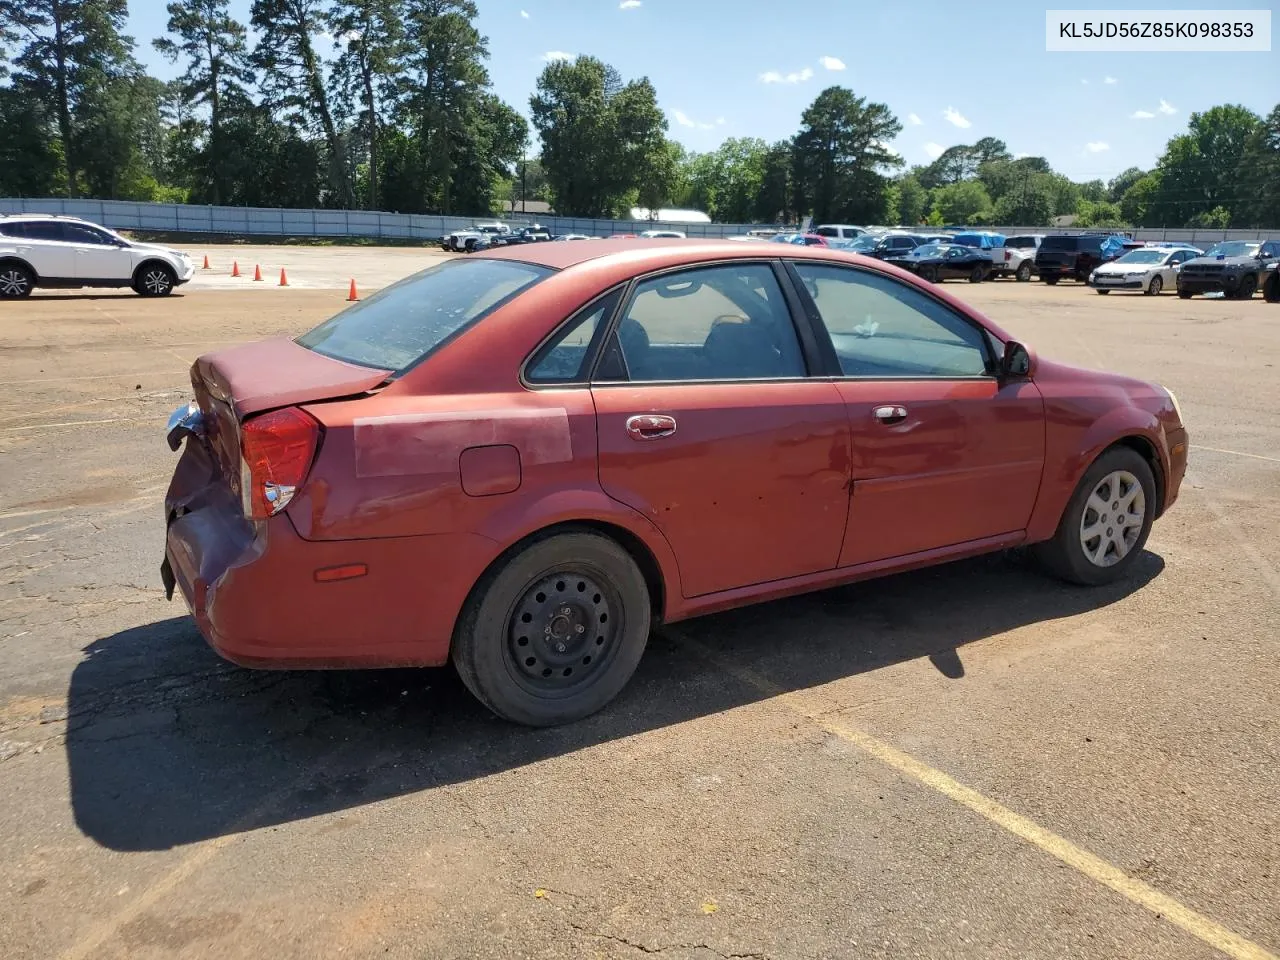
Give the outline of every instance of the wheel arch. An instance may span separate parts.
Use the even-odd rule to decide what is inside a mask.
[[[1129,434],[1118,439],[1103,450],[1097,455],[1100,457],[1110,450],[1118,448],[1127,448],[1132,450],[1144,459],[1151,469],[1156,486],[1156,506],[1155,517],[1158,518],[1163,514],[1165,497],[1165,481],[1164,467],[1155,444],[1143,434]]]
[[[0,254],[0,266],[7,264],[15,264],[27,270],[32,276],[34,281],[39,281],[40,275],[33,265],[21,257],[15,254]]]

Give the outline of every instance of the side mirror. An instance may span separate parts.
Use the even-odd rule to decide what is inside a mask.
[[[1001,379],[1015,379],[1028,378],[1031,373],[1033,364],[1031,354],[1027,347],[1017,341],[1009,340],[1005,345],[1000,367]]]

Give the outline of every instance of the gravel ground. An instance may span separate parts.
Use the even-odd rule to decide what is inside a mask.
[[[160,589],[161,495],[175,461],[161,437],[166,414],[186,399],[190,360],[219,345],[304,329],[341,307],[350,277],[370,291],[435,258],[433,251],[235,247],[210,250],[213,269],[167,301],[114,292],[46,293],[0,308],[0,654],[0,888],[7,892],[0,955],[7,958],[298,957],[930,957],[1259,957],[1280,951],[1280,657],[1280,309],[1262,303],[1096,295],[1071,284],[948,285],[1050,357],[1157,379],[1177,391],[1192,434],[1191,464],[1180,502],[1156,525],[1137,578],[1123,585],[1083,592],[1041,577],[1016,553],[966,562],[688,622],[658,631],[633,683],[611,709],[570,728],[533,732],[497,722],[472,702],[450,671],[261,673],[221,663]],[[290,288],[220,276],[232,256],[271,275],[287,266]]]

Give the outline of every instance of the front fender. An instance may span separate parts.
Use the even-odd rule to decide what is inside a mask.
[[[1027,537],[1029,542],[1046,540],[1054,536],[1064,510],[1085,472],[1106,449],[1127,438],[1140,438],[1155,451],[1157,462],[1156,479],[1159,496],[1163,495],[1165,479],[1169,474],[1169,446],[1162,423],[1155,413],[1131,403],[1108,408],[1102,415],[1094,417],[1081,416],[1082,410],[1070,410],[1061,405],[1047,405],[1046,465],[1040,495],[1028,526]]]

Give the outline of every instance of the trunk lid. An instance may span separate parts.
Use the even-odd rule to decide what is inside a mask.
[[[288,406],[351,396],[371,390],[386,381],[391,372],[332,359],[301,346],[286,336],[237,346],[199,356],[191,367],[191,379],[196,401],[204,415],[206,438],[229,485],[238,490],[240,475],[240,425],[249,415]]]

